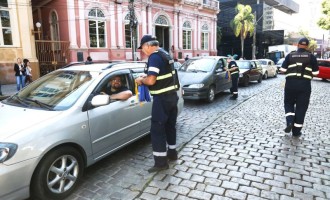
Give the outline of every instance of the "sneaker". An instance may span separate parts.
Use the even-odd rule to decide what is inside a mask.
[[[169,165],[164,165],[166,166],[160,167],[154,166],[149,169],[148,170],[149,174],[150,173],[156,172],[164,170],[169,169]]]
[[[291,132],[293,126],[290,122],[289,124],[284,130],[284,132],[289,133]]]
[[[298,132],[300,133],[292,133],[292,136],[295,137],[300,137],[302,134],[302,132]]]

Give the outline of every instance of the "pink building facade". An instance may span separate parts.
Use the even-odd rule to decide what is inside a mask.
[[[42,1],[38,0],[32,0],[33,19],[33,23],[40,22],[42,26],[39,40],[64,41],[70,41],[69,49],[70,53],[66,62],[85,61],[87,56],[91,56],[94,61],[101,60],[144,60],[147,58],[140,51],[136,49],[140,42],[140,38],[145,34],[151,34],[156,36],[162,47],[173,55],[173,57],[183,61],[186,56],[216,55],[217,16],[219,9],[219,2],[215,0],[136,0],[132,2],[128,0],[46,0]],[[133,21],[136,26],[130,26]]]

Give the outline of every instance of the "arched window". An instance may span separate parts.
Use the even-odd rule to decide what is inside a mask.
[[[105,23],[105,17],[102,11],[98,8],[94,8],[90,10],[88,15],[89,23],[89,33],[90,43],[90,47],[96,47],[98,48],[102,47],[106,47],[106,42]]]
[[[204,50],[208,50],[209,46],[208,48],[209,44],[208,46],[209,39],[207,38],[209,38],[209,34],[208,25],[206,24],[204,24],[201,29],[202,29],[201,32],[201,49]]]
[[[10,10],[8,7],[8,1],[6,0],[1,0],[0,3],[0,46],[11,45],[13,45],[12,36],[12,31],[10,17]]]
[[[166,17],[163,15],[159,15],[161,16],[158,16],[157,20],[156,18],[155,24],[159,25],[168,26],[168,22]]]
[[[183,24],[183,49],[191,49],[191,44],[192,32],[191,25],[189,21],[185,21]]]
[[[131,34],[131,22],[130,15],[131,14],[127,14],[125,17],[125,42],[126,48],[132,48],[132,42],[134,38],[135,49],[136,47],[137,49],[137,42],[138,34],[137,36],[138,29],[137,31],[138,26],[137,25],[138,23],[136,19],[132,22],[132,23],[134,22],[135,24],[132,24],[133,25],[132,36]],[[134,36],[133,38],[131,37]]]
[[[59,27],[57,13],[56,15],[55,11],[52,11],[50,17],[50,22],[51,36],[51,40],[58,41],[60,40],[59,33]]]

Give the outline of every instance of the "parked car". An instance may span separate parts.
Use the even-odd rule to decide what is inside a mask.
[[[263,79],[267,79],[269,77],[277,77],[277,67],[273,61],[269,59],[259,59],[260,65],[261,63],[262,69]]]
[[[78,63],[66,68],[60,69],[46,75],[33,82],[16,94],[0,102],[0,189],[0,199],[27,199],[30,195],[32,199],[63,199],[71,193],[80,181],[85,168],[132,142],[144,136],[149,133],[152,102],[139,102],[135,95],[126,100],[110,101],[109,96],[101,93],[113,76],[120,76],[123,84],[135,94],[135,78],[144,72],[145,63],[135,63],[95,63],[86,65]],[[180,114],[183,107],[182,91],[178,90],[179,98],[178,109]]]
[[[227,65],[226,57],[220,56],[206,56],[204,57],[195,57],[191,58],[183,63],[181,67],[178,71],[179,79],[181,83],[183,91],[183,98],[196,100],[203,99],[209,102],[214,101],[215,95],[220,92],[231,88],[231,79],[228,73],[225,69]]]
[[[240,71],[239,76],[239,84],[241,84],[244,86],[248,86],[250,81],[256,81],[259,83],[263,82],[262,81],[262,68],[258,60],[238,60],[236,62],[238,66]]]
[[[277,73],[281,73],[279,69],[281,68],[282,64],[285,59],[286,58],[283,58],[279,59],[280,60],[276,63],[277,69]]]
[[[322,80],[325,80],[330,79],[330,59],[327,60],[323,59],[319,59],[317,60],[319,67],[319,73],[317,77],[322,78]]]
[[[180,62],[176,61],[174,63],[174,67],[175,69],[179,69],[182,65]]]

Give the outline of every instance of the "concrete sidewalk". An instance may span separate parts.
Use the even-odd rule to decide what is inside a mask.
[[[141,193],[135,199],[146,199],[150,200],[163,199],[239,199],[243,200],[266,199],[278,199],[282,200],[301,199],[306,200],[319,199],[330,199],[330,125],[329,121],[330,117],[329,107],[330,99],[329,83],[313,80],[312,85],[313,90],[310,104],[303,129],[303,135],[299,138],[294,138],[289,134],[284,134],[285,120],[283,102],[283,85],[278,85],[262,92],[239,104],[229,112],[219,115],[215,121],[201,132],[179,151],[179,161],[171,163],[170,169],[157,173]]]

